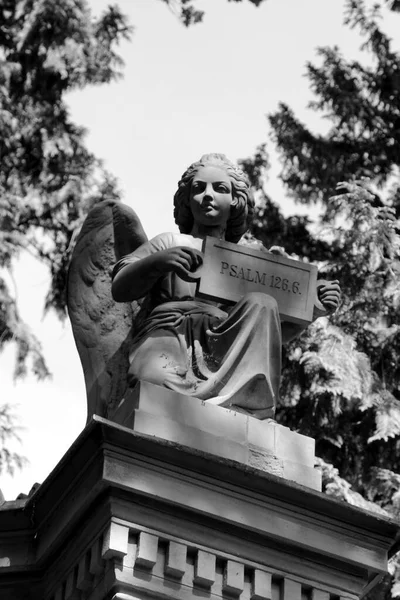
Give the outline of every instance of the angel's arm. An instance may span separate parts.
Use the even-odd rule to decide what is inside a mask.
[[[117,263],[113,274],[112,291],[112,295],[115,301],[120,302],[130,302],[146,295],[152,288],[156,282],[162,275],[159,258],[156,253],[137,260],[131,255],[123,259]]]
[[[202,263],[201,253],[193,248],[180,246],[166,247],[164,234],[142,245],[136,252],[120,260],[116,265],[113,273],[112,294],[115,301],[120,302],[128,302],[145,296],[162,276],[169,272],[174,272],[185,281],[197,281],[191,275]]]

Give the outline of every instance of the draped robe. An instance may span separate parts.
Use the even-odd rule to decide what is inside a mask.
[[[129,381],[131,385],[140,380],[145,380],[189,396],[196,397],[213,404],[250,414],[261,419],[274,416],[280,381],[282,340],[280,319],[276,301],[264,293],[248,293],[233,307],[195,297],[196,284],[186,282],[173,272],[166,272],[154,285],[150,292],[151,311],[139,328],[130,351]],[[159,251],[178,246],[201,249],[202,240],[185,234],[163,233],[142,245],[134,252],[126,256],[115,265],[113,276],[128,265]]]

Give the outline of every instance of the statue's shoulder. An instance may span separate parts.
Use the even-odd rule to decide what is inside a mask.
[[[181,245],[180,238],[172,232],[163,232],[155,236],[141,245],[131,253],[121,258],[114,267],[113,276],[115,276],[119,270],[128,264],[147,257],[148,256],[158,252]]]
[[[199,238],[194,237],[189,234],[178,233],[174,234],[174,238],[175,246],[181,246],[193,248],[201,251],[203,244],[203,240]]]
[[[202,241],[197,238],[195,238],[189,234],[178,233],[174,232],[164,232],[157,235],[148,242],[154,247],[158,249],[162,249],[171,248],[179,246],[185,246],[192,247],[197,249],[201,247]]]
[[[159,243],[164,244],[169,246],[175,242],[176,234],[172,232],[162,232],[150,239],[150,243],[153,244],[157,244]]]

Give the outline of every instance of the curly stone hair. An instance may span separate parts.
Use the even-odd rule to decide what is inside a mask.
[[[246,174],[223,154],[212,153],[203,155],[199,161],[190,165],[183,175],[178,184],[178,188],[174,196],[174,217],[181,233],[189,234],[193,226],[193,216],[190,207],[190,192],[193,179],[196,173],[201,167],[210,166],[218,167],[226,171],[231,181],[233,201],[231,207],[231,214],[227,224],[227,228],[225,236],[226,240],[235,243],[239,241],[242,236],[247,230],[254,211],[254,201]]]

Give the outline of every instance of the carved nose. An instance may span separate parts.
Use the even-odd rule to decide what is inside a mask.
[[[212,187],[207,187],[204,194],[204,200],[207,201],[212,201],[214,197]]]

